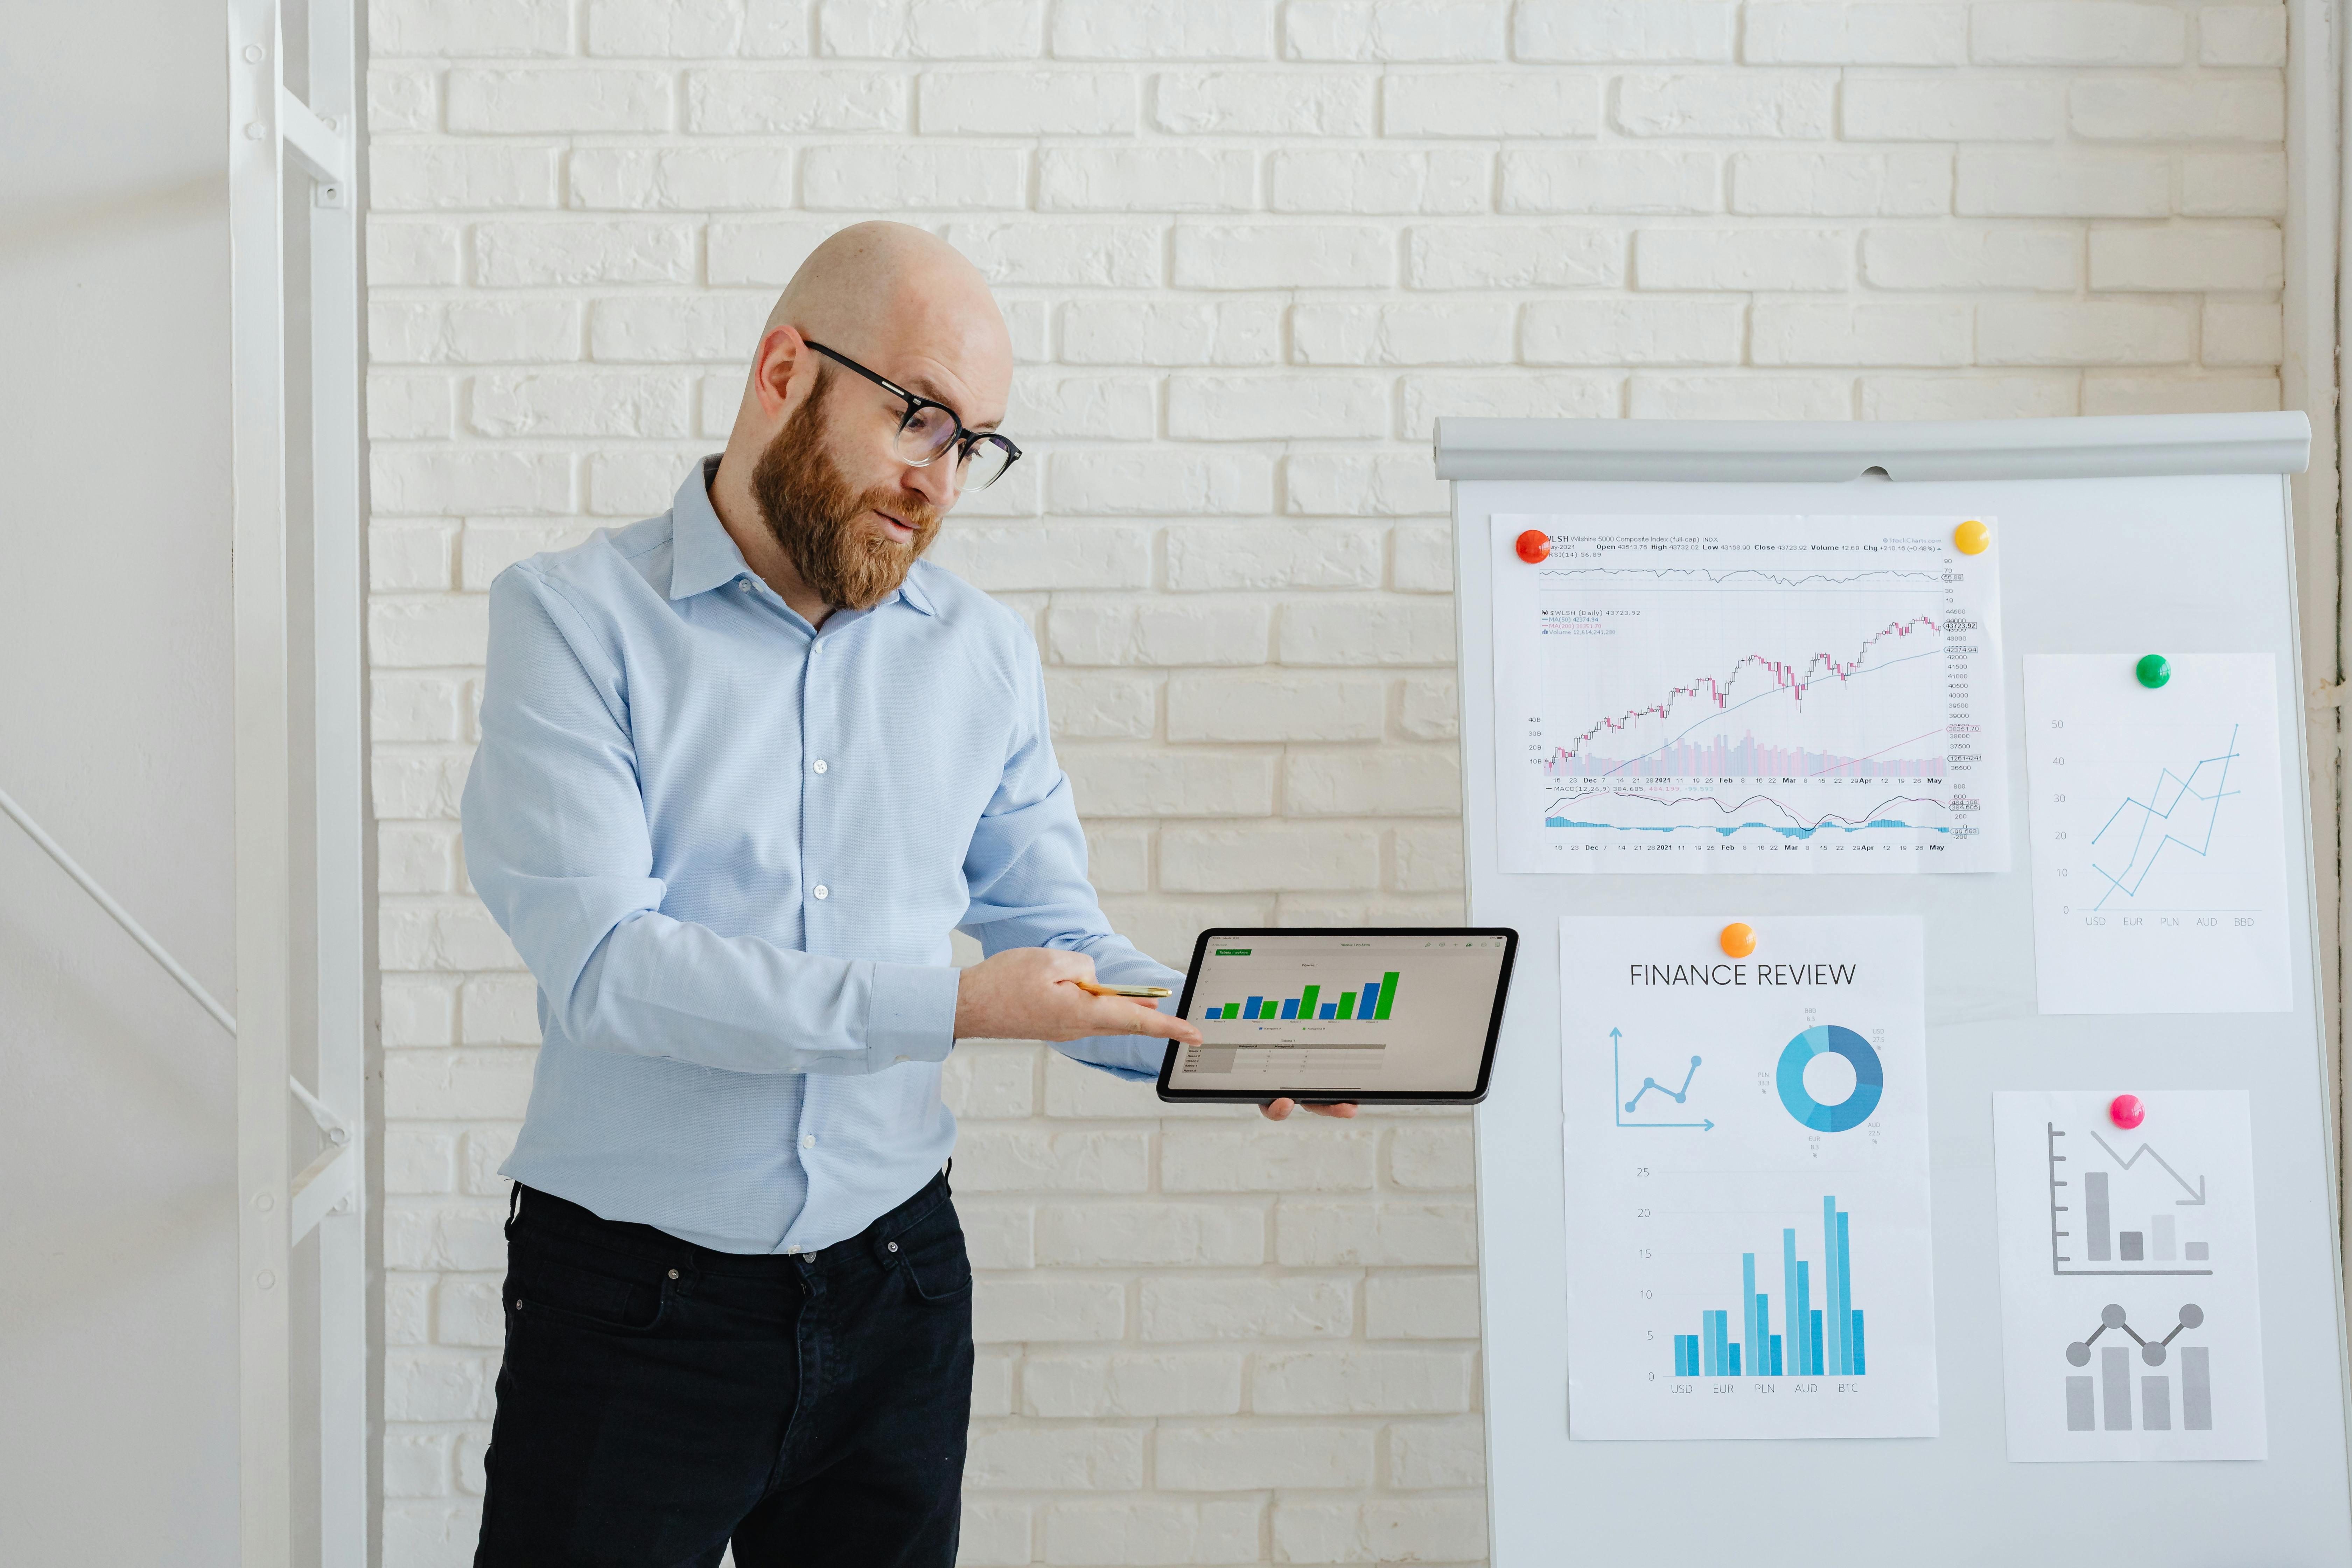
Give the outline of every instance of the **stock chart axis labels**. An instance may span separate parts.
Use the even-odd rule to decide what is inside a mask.
[[[1937,1433],[1920,921],[1912,916],[1759,920],[1753,955],[1733,960],[1719,946],[1721,918],[1567,918],[1559,921],[1571,1439],[1933,1436]]]
[[[2282,1012],[2292,1008],[2276,659],[2270,654],[2177,655],[2160,688],[2145,687],[2128,653],[2107,656],[2033,656],[2023,660],[2039,1010],[2045,1014]]]
[[[1999,1196],[2008,1458],[2019,1462],[2263,1459],[2267,1447],[2249,1107],[2245,1091],[2144,1091],[2144,1121],[2125,1131],[2107,1114],[2112,1091],[2001,1092],[1993,1096]]]
[[[1495,516],[1493,521],[1499,855],[1504,871],[1974,871],[2008,869],[2005,735],[1999,637],[1998,545],[1969,556],[1954,545],[1955,517]],[[1548,537],[1546,556],[1529,563],[1517,542],[1532,530]]]

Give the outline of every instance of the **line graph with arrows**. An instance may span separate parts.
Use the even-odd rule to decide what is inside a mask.
[[[2006,867],[1996,572],[1989,557],[1960,557],[1949,542],[1955,520],[1905,518],[1495,518],[1500,555],[1495,577],[1498,770],[1505,866],[1513,870],[1684,869],[1801,870],[1826,858],[1855,870],[1982,869]],[[1518,561],[1510,542],[1532,523],[1544,525],[1551,555],[1536,570]]]
[[[1616,1125],[1622,1128],[1645,1127],[1694,1129],[1711,1131],[1716,1124],[1712,1120],[1701,1116],[1696,1120],[1626,1120],[1640,1110],[1644,1098],[1654,1094],[1679,1108],[1688,1103],[1692,1084],[1704,1062],[1701,1055],[1690,1055],[1679,1085],[1670,1089],[1654,1078],[1645,1076],[1629,1099],[1625,1096],[1622,1059],[1622,1030],[1612,1027],[1609,1034],[1612,1041],[1613,1100],[1617,1106]],[[1662,1114],[1662,1108],[1653,1108],[1652,1118]]]

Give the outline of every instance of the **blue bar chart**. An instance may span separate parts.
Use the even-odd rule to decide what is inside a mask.
[[[1853,1305],[1851,1217],[1832,1194],[1822,1198],[1822,1268],[1817,1284],[1811,1259],[1800,1259],[1797,1228],[1783,1227],[1780,1245],[1782,1328],[1775,1333],[1771,1294],[1758,1289],[1759,1254],[1741,1254],[1740,1337],[1728,1338],[1729,1310],[1703,1310],[1700,1332],[1674,1336],[1675,1376],[1819,1377],[1867,1375],[1864,1310]]]
[[[1339,1019],[1385,1021],[1391,1017],[1401,972],[1386,971],[1378,979],[1364,981],[1360,986],[1336,993],[1337,1001],[1323,1000],[1324,987],[1306,984],[1298,995],[1280,998],[1249,994],[1242,1002],[1212,1004],[1202,1016],[1208,1018],[1240,1019],[1325,1020]]]

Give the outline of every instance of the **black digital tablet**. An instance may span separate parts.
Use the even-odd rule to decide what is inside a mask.
[[[1283,928],[1207,930],[1198,939],[1178,1011],[1203,1035],[1200,1047],[1171,1045],[1157,1083],[1163,1101],[1267,1101],[1285,1097],[1310,1103],[1477,1103],[1486,1095],[1518,938],[1509,928]]]

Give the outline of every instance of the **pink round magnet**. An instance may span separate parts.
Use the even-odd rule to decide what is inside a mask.
[[[2125,1130],[2136,1129],[2145,1121],[2146,1108],[2138,1097],[2129,1094],[2118,1095],[2111,1103],[2109,1112],[2114,1124]]]

